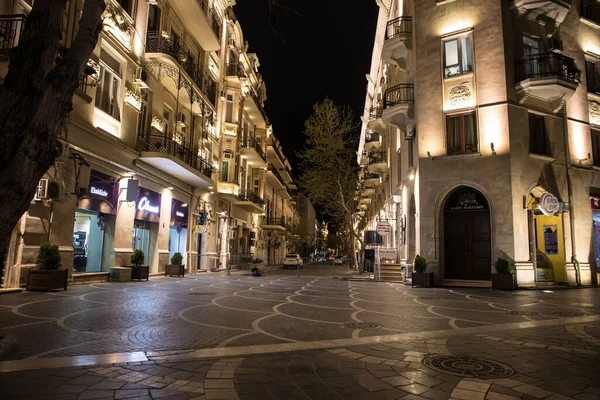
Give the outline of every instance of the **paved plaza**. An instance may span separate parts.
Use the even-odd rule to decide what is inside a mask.
[[[3,398],[62,399],[333,399],[600,399],[600,294],[598,289],[498,292],[487,289],[446,288],[418,289],[394,283],[379,283],[349,279],[350,275],[341,269],[331,276],[331,269],[306,267],[297,278],[296,271],[269,271],[265,277],[217,274],[190,275],[183,278],[152,277],[149,282],[111,283],[71,286],[67,291],[50,293],[28,292],[0,296],[0,336],[10,337],[15,344],[0,362],[0,383]]]

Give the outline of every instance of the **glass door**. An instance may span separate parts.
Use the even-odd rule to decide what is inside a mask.
[[[145,258],[145,262],[147,265],[149,258],[150,230],[146,223],[138,223],[134,224],[132,250],[140,249],[144,252]]]

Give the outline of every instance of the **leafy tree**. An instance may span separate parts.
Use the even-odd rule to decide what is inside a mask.
[[[313,106],[313,114],[306,120],[304,133],[306,137],[305,146],[298,154],[301,164],[302,173],[299,180],[300,187],[304,189],[309,199],[326,214],[330,216],[334,225],[338,226],[338,231],[347,233],[345,238],[346,248],[352,260],[354,268],[358,271],[358,262],[355,258],[355,244],[357,240],[363,245],[363,241],[354,225],[354,218],[353,214],[358,204],[358,200],[355,196],[356,191],[359,184],[355,150],[357,146],[357,126],[349,109],[336,106],[329,98]]]
[[[8,72],[0,89],[0,134],[2,141],[0,152],[0,191],[3,205],[0,209],[0,253],[8,244],[11,232],[21,216],[28,208],[39,181],[53,163],[57,154],[57,135],[62,122],[72,108],[72,99],[79,79],[96,45],[102,26],[102,15],[106,7],[104,0],[85,0],[76,37],[65,52],[58,58],[64,13],[69,0],[36,0],[26,22],[17,47],[12,50]]]

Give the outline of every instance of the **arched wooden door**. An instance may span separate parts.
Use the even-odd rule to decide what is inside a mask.
[[[446,202],[444,210],[445,274],[445,279],[478,280],[491,280],[491,230],[489,205],[485,197],[478,191],[472,188],[464,187],[453,192]]]

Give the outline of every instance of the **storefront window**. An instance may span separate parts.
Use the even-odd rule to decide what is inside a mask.
[[[178,200],[174,199],[172,200],[170,229],[169,236],[169,248],[170,258],[177,252],[181,253],[185,262],[187,254],[186,248],[187,250],[188,216],[188,204]]]
[[[105,226],[104,215],[94,211],[78,209],[75,215],[75,222],[73,236],[74,262],[73,263],[74,272],[102,272],[102,259],[104,240],[104,228]]]

